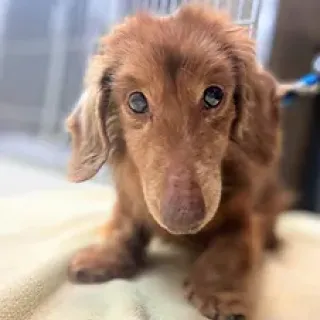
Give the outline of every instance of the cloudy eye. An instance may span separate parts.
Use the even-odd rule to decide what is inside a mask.
[[[128,101],[129,106],[132,111],[136,113],[144,113],[148,111],[148,103],[146,97],[140,92],[134,92],[130,94]]]
[[[207,88],[206,88],[203,94],[203,97],[204,105],[206,109],[210,109],[218,107],[223,98],[224,94],[222,89],[220,87],[216,86],[211,86]]]

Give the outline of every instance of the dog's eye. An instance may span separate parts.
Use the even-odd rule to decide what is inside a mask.
[[[224,95],[223,91],[220,87],[216,86],[211,86],[207,88],[206,88],[203,94],[203,99],[205,108],[208,109],[214,108],[218,107],[218,106],[222,100]]]
[[[136,113],[144,113],[148,111],[148,103],[146,97],[140,92],[132,92],[129,97],[128,102],[130,109]]]

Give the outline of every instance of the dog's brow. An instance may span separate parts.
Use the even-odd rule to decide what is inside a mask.
[[[183,58],[179,52],[172,51],[166,55],[164,63],[164,67],[165,67],[168,73],[168,74],[172,80],[176,80],[175,79],[179,70],[181,70],[181,68],[183,64]]]
[[[191,76],[195,76],[196,74],[196,73],[190,70],[185,67],[181,67],[180,70],[180,71],[184,72],[189,75]]]
[[[126,87],[135,88],[140,88],[142,85],[142,81],[130,73],[121,73],[115,80],[117,86],[121,88],[121,87],[126,88]]]

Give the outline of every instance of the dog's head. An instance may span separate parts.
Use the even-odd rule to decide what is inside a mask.
[[[70,169],[71,180],[82,181],[93,176],[105,162],[116,163],[125,158],[132,161],[138,173],[146,204],[154,219],[171,233],[180,234],[195,233],[205,226],[213,217],[220,203],[222,184],[222,163],[232,145],[236,144],[241,152],[246,153],[251,160],[266,166],[274,159],[275,132],[277,125],[277,107],[275,103],[275,88],[273,79],[256,65],[253,44],[246,31],[219,14],[191,6],[186,6],[170,17],[158,18],[143,14],[128,19],[108,36],[102,39],[99,51],[92,59],[88,69],[85,92],[68,120],[68,125],[72,135],[73,151]]]

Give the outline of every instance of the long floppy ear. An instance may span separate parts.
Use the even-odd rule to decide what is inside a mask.
[[[72,151],[68,169],[68,176],[71,181],[80,182],[89,179],[95,175],[108,159],[110,155],[110,149],[114,149],[118,141],[117,137],[119,134],[119,126],[116,125],[118,118],[115,113],[116,107],[112,104],[111,97],[111,80],[110,76],[107,72],[106,66],[101,56],[97,56],[92,59],[88,69],[86,88],[73,112],[70,114],[66,122],[68,130],[71,134]]]
[[[234,123],[232,138],[247,155],[252,159],[261,164],[269,164],[277,157],[281,138],[279,129],[280,123],[280,96],[278,93],[278,85],[273,76],[262,68],[257,61],[253,42],[245,30],[239,27],[234,27],[230,34],[232,46],[232,57],[234,66],[236,81],[236,89],[234,98],[237,111],[237,117]]]

